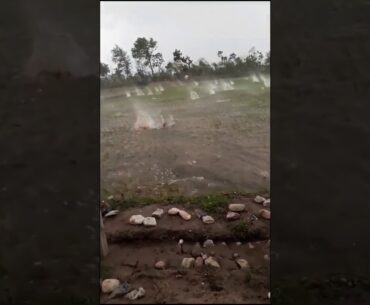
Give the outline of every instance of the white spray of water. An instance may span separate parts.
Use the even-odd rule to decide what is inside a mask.
[[[158,87],[161,92],[165,91],[164,90],[163,86],[161,85],[158,86]]]
[[[148,93],[146,94],[149,96],[153,95],[153,93],[151,89],[149,88],[147,88]]]
[[[194,86],[198,86],[200,84],[196,81],[193,82]]]
[[[157,112],[151,111],[147,110],[149,109],[145,109],[137,104],[135,104],[134,107],[135,112],[136,116],[136,120],[134,124],[134,130],[153,129],[159,129],[169,127],[171,127],[175,125],[175,121],[173,116],[169,115],[168,119],[166,120],[162,114]]]
[[[154,89],[157,95],[161,94],[162,93],[159,87],[157,85]]]
[[[131,97],[131,93],[129,91],[125,91],[126,97],[129,98]]]
[[[141,89],[137,88],[135,88],[136,95],[139,96],[144,96],[145,94]]]
[[[252,81],[255,82],[259,82],[259,81],[258,77],[254,74],[250,77],[252,77]]]
[[[234,81],[230,80],[229,81],[230,85],[234,86],[232,85],[234,85]]]
[[[270,88],[270,77],[266,75],[260,75],[260,77],[265,87]]]
[[[214,84],[217,85],[218,85],[218,80],[214,80]]]
[[[221,84],[222,90],[226,91],[230,90],[234,90],[233,86],[229,83],[224,81],[222,81]]]
[[[192,90],[191,92],[190,90],[190,96],[191,100],[195,100],[200,98],[197,92]]]

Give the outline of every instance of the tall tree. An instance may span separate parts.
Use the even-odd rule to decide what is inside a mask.
[[[100,75],[102,78],[106,78],[110,72],[109,66],[108,65],[104,63],[100,63]]]
[[[116,65],[115,70],[115,74],[121,78],[124,74],[127,78],[131,76],[131,61],[129,57],[125,51],[121,49],[117,44],[111,51],[112,55],[112,60]]]
[[[158,66],[159,62],[161,66],[162,62],[163,64],[163,59],[162,54],[158,52],[156,54],[155,52],[157,48],[157,42],[153,38],[147,39],[143,37],[139,38],[138,37],[134,44],[134,46],[131,50],[132,54],[132,57],[136,59],[138,63],[139,62],[142,62],[144,66],[149,67],[151,72],[152,76],[154,76],[154,67]]]

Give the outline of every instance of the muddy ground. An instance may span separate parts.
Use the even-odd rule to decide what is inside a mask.
[[[264,255],[269,255],[269,221],[259,218],[253,219],[252,215],[257,215],[262,206],[253,202],[251,198],[239,198],[229,202],[246,203],[246,211],[241,213],[241,220],[227,221],[225,218],[227,207],[224,212],[217,215],[211,215],[216,219],[214,224],[203,224],[200,219],[196,217],[194,212],[195,208],[185,205],[164,205],[158,204],[126,209],[116,216],[112,218],[105,219],[104,224],[109,242],[110,253],[102,261],[101,278],[117,278],[122,282],[126,281],[134,288],[143,287],[147,292],[142,299],[131,301],[124,297],[111,299],[106,295],[101,295],[101,303],[110,304],[135,303],[158,303],[162,304],[187,303],[227,303],[244,304],[269,303],[268,295],[269,289],[269,259]],[[205,240],[210,238],[214,241],[215,247],[202,248],[202,252],[215,258],[222,268],[212,268],[207,266],[184,269],[180,266],[182,259],[186,257],[192,257],[192,251],[197,241],[202,245]],[[147,227],[128,224],[131,215],[140,214],[148,217],[158,207],[165,209],[165,213],[157,222],[157,227]],[[192,219],[188,221],[183,220],[179,215],[167,215],[169,207],[176,207],[184,209],[192,215]],[[251,268],[245,269],[240,269],[233,258],[233,253],[238,253],[239,257],[247,260]],[[248,231],[241,234],[235,234],[235,226],[242,222],[247,223]],[[166,261],[166,268],[162,270],[155,269],[154,264],[159,260]],[[180,253],[178,243],[180,238],[185,239]]]

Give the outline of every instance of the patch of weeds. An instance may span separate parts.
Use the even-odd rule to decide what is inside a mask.
[[[231,231],[235,237],[242,240],[245,239],[249,232],[248,224],[244,221],[240,221],[239,223],[231,227]]]
[[[224,194],[212,194],[214,195],[200,196],[194,197],[190,199],[190,204],[198,207],[204,211],[204,212],[212,214],[219,214],[224,212],[226,206],[229,202],[229,198]]]

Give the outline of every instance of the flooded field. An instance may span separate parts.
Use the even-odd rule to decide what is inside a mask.
[[[105,89],[101,90],[101,177],[102,197],[112,194],[123,193],[127,195],[143,196],[172,195],[194,195],[225,191],[254,192],[269,189],[270,154],[270,81],[268,76],[256,76],[247,78],[194,81],[152,83],[145,87]]]

